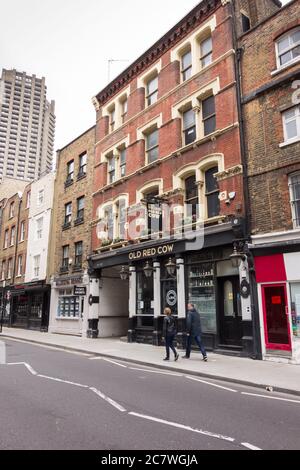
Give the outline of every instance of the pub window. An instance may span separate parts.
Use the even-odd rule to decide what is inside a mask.
[[[184,145],[188,145],[195,141],[196,139],[196,116],[194,110],[191,108],[183,113],[183,127],[184,141]]]
[[[149,106],[153,104],[157,101],[158,97],[158,76],[154,76],[156,77],[152,78],[147,82],[146,87],[146,98],[147,106]]]
[[[189,79],[192,75],[192,54],[191,50],[190,50],[181,55],[181,65],[182,81],[185,81]]]
[[[186,213],[187,217],[186,221],[186,225],[196,222],[199,216],[199,206],[198,191],[198,187],[196,181],[196,176],[192,175],[185,180],[185,195]]]
[[[212,63],[212,40],[211,36],[203,40],[200,44],[200,53],[201,67],[204,68],[208,66],[208,65]]]
[[[157,160],[159,156],[159,133],[158,129],[155,129],[155,130],[151,132],[146,135],[146,146],[147,164],[149,164]]]
[[[126,176],[126,152],[127,154],[126,148],[124,148],[120,150],[120,176],[121,178]]]
[[[205,193],[207,204],[207,218],[211,218],[214,217],[219,216],[220,212],[219,190],[218,185],[217,179],[215,178],[215,174],[218,173],[218,167],[213,167],[205,172]]]
[[[212,133],[216,130],[216,123],[215,104],[215,100],[214,96],[212,96],[202,101],[202,115],[204,131],[204,136],[208,135]]]
[[[116,158],[113,154],[108,157],[108,183],[110,184],[116,181]]]

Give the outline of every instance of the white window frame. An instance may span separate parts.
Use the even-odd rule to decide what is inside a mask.
[[[33,259],[33,269],[34,279],[39,278],[40,273],[40,269],[41,255],[39,254],[40,255],[35,255]]]
[[[8,258],[7,273],[7,279],[11,279],[12,273],[12,264],[13,260],[11,257],[9,260]]]
[[[3,248],[6,249],[8,248],[9,244],[9,229],[6,229],[4,235],[4,244]]]
[[[26,232],[26,228],[25,221],[22,221],[20,227],[20,237],[19,242],[23,242],[25,240]]]
[[[16,239],[16,226],[12,226],[11,228],[10,239],[10,246],[14,246]]]
[[[23,255],[18,255],[17,270],[17,277],[21,277],[23,274]]]
[[[41,218],[36,219],[36,240],[41,240],[43,237],[43,217],[39,217]]]
[[[291,46],[287,48],[280,54],[279,53],[279,42],[288,37],[290,38],[292,34],[298,30],[300,31],[300,27],[299,26],[297,27],[292,29],[283,35],[279,37],[276,41],[275,47],[276,51],[276,58],[277,68],[278,70],[283,69],[300,61],[300,56],[295,58],[291,60],[285,64],[281,65],[280,62],[280,56],[281,56],[290,51],[299,45],[300,47],[300,41],[293,46]]]
[[[295,200],[294,196],[293,183],[293,178],[299,178],[299,185],[300,183],[300,172],[298,172],[290,175],[289,176],[289,186],[290,196],[290,200],[292,215],[293,225],[294,229],[299,229],[300,227],[300,220],[297,222],[296,212],[295,207],[295,203],[299,202],[300,205],[300,199],[299,201]]]
[[[300,104],[296,106],[292,107],[282,113],[283,128],[284,134],[284,143],[282,144],[287,144],[296,142],[300,140]],[[297,136],[289,139],[287,133],[286,124],[295,120],[296,118]],[[286,119],[286,114],[292,110],[294,109],[296,110],[296,114],[295,118]]]
[[[1,267],[1,281],[4,281],[5,280],[6,270],[6,261],[4,260],[2,260]]]
[[[44,201],[45,191],[44,189],[40,189],[39,191],[38,189],[37,200],[37,206],[39,207],[43,205]]]
[[[128,87],[124,90],[111,101],[107,103],[107,104],[103,109],[103,117],[106,117],[105,116],[109,118],[109,134],[115,131],[116,130],[124,124],[123,117],[124,113],[123,112],[123,103],[128,100],[128,99],[130,95],[130,87]],[[115,109],[115,120],[114,131],[112,131],[111,130],[111,113],[112,109]],[[127,120],[125,117],[125,121]]]

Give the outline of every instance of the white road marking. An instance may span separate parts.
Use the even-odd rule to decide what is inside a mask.
[[[251,393],[242,392],[241,394],[244,395],[257,397],[269,399],[274,400],[284,401],[289,402],[300,404],[300,401],[298,400],[287,399],[285,398],[275,397],[264,395],[257,394]]]
[[[134,370],[146,372],[158,374],[174,376],[178,377],[182,377],[184,375],[182,374],[169,372],[157,371],[145,369],[139,368],[129,367],[129,369]]]
[[[119,363],[109,359],[103,358],[103,361],[105,361],[116,365],[123,368],[127,368],[128,367]]]
[[[90,390],[107,402],[117,409],[122,412],[126,412],[127,410],[122,406],[107,396],[97,389],[92,387],[90,387]]]
[[[22,365],[26,367],[32,375],[37,376],[38,373],[28,364],[24,362],[21,362],[17,363],[7,363],[7,365]]]
[[[207,436],[230,442],[235,442],[235,439],[230,437],[219,434],[214,433],[194,428],[180,424],[149,416],[133,412],[130,412],[127,414],[137,417],[162,424],[163,424],[178,428],[188,431],[193,432]]]
[[[231,392],[238,393],[237,390],[236,390],[222,386],[209,382],[196,378],[188,376],[186,376],[187,379],[203,383],[214,387],[226,390]]]
[[[69,381],[64,380],[62,379],[51,377],[39,374],[37,376],[45,379],[54,381],[71,385],[76,386],[82,388],[89,388],[89,386],[76,383]]]
[[[94,357],[89,357],[89,360],[93,361],[98,360],[103,360],[103,357],[95,356],[97,357],[92,356]]]
[[[253,451],[258,450],[260,451],[263,450],[251,444],[247,443],[241,443],[241,445],[251,450],[255,450]]]

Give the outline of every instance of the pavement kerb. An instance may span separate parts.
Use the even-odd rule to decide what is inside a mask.
[[[19,342],[28,343],[51,347],[60,350],[80,353],[90,355],[90,356],[122,361],[130,364],[141,365],[167,371],[180,373],[181,374],[203,378],[224,381],[230,383],[248,386],[260,389],[265,392],[267,387],[273,387],[274,392],[289,394],[300,397],[300,391],[297,390],[280,387],[271,383],[266,384],[249,381],[226,376],[218,375],[178,368],[174,368],[164,364],[158,364],[140,360],[121,357],[121,356],[103,353],[94,352],[83,349],[44,342],[36,340],[19,338],[1,333],[0,338],[5,338]]]

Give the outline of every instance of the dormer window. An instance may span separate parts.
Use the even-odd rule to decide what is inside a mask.
[[[277,67],[280,68],[286,66],[291,63],[295,62],[300,59],[300,28],[296,28],[280,38],[278,40],[276,44],[277,54]]]

